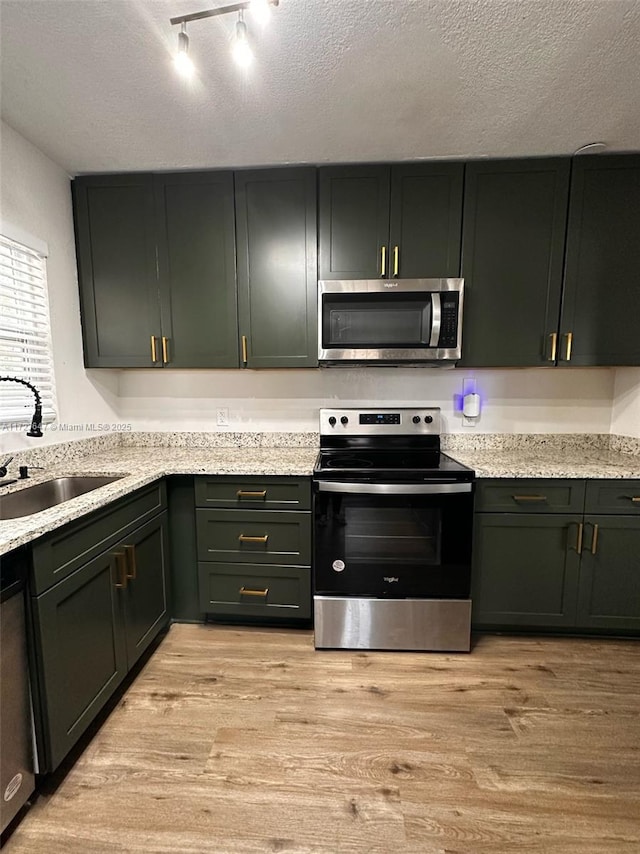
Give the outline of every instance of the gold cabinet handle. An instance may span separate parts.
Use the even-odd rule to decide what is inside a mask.
[[[250,596],[254,596],[259,597],[266,598],[268,594],[269,588],[265,588],[261,590],[246,589],[244,586],[239,589],[239,595]]]
[[[567,332],[569,333],[564,333],[566,349],[565,356],[565,361],[571,361],[572,346],[572,342],[573,336],[572,332]]]
[[[255,491],[237,490],[237,499],[264,499],[267,494],[267,489],[260,491]]]
[[[157,361],[157,351],[156,342],[157,338],[153,335],[150,336],[151,346],[151,358],[154,365]]]
[[[163,363],[166,364],[169,362],[168,353],[168,340],[169,340],[166,336],[162,336],[162,353]]]
[[[548,335],[551,340],[550,356],[549,356],[548,360],[553,362],[556,360],[557,352],[557,333],[555,332]]]
[[[512,495],[512,499],[517,502],[547,502],[547,496],[543,495]]]
[[[136,550],[134,545],[124,545],[124,551],[126,559],[127,568],[126,575],[126,579],[131,581],[136,579],[137,575]]]
[[[634,496],[630,497],[630,499],[633,503],[640,503],[640,496]]]
[[[268,534],[261,536],[251,536],[240,534],[238,537],[238,541],[242,543],[256,543],[267,544],[268,540]]]
[[[593,533],[591,545],[591,554],[595,556],[597,549],[599,524],[593,524]]]
[[[582,554],[583,539],[584,525],[583,523],[578,523],[577,540],[575,549],[578,555]]]
[[[241,339],[242,347],[242,358],[243,364],[247,365],[248,357],[247,338],[244,334]]]
[[[124,552],[120,551],[114,553],[114,556],[116,564],[116,577],[117,579],[114,586],[118,589],[126,589],[128,576],[127,574],[126,557]]]
[[[393,251],[393,277],[397,277],[399,273],[399,245],[395,245]]]
[[[386,275],[386,246],[382,245],[381,248],[381,259],[380,276],[383,277]]]

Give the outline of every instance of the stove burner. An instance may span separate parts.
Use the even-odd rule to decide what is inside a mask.
[[[373,464],[371,460],[360,457],[356,457],[351,455],[345,455],[328,459],[326,464],[328,468],[370,468]]]

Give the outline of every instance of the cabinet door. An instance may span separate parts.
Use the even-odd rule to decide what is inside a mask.
[[[148,175],[113,175],[76,178],[72,184],[75,218],[76,241],[85,362],[86,367],[160,367],[162,363],[158,351],[156,362],[152,358],[151,336],[160,336],[160,316],[157,288],[152,176]]]
[[[438,277],[458,277],[460,268],[463,171],[463,163],[431,163],[391,167],[390,244],[390,275],[405,278]]]
[[[583,156],[574,159],[571,184],[564,295],[561,324],[562,344],[560,355],[562,362],[578,365],[640,365],[640,288],[638,282],[638,271],[640,267],[640,154]],[[568,335],[572,335],[571,350],[567,359]]]
[[[469,163],[466,168],[463,225],[462,270],[465,281],[465,295],[461,366],[550,366],[555,365],[554,340],[558,327],[570,163],[568,159],[541,159]]]
[[[161,175],[154,177],[162,322],[162,335],[168,340],[163,343],[168,366],[177,368],[238,367],[238,351],[235,266],[235,234],[232,172],[208,172]]]
[[[319,169],[319,279],[326,280],[370,279],[390,275],[388,246],[389,230],[389,212],[390,170],[388,166],[368,166],[327,167]]]
[[[169,618],[167,588],[168,558],[167,513],[162,515],[144,525],[116,547],[116,551],[123,551],[126,564],[126,585],[119,590],[124,606],[124,620],[128,667],[131,667],[167,623]]]
[[[235,177],[238,245],[238,293],[243,363],[250,368],[273,367],[312,367],[317,365],[317,285],[316,170],[312,168],[296,168],[238,172]]]
[[[476,514],[472,579],[472,617],[475,626],[538,627],[573,626],[575,621],[579,566],[579,527],[582,515],[538,515]]]
[[[45,751],[48,771],[55,769],[113,693],[127,672],[126,651],[121,609],[116,590],[117,577],[114,553],[105,552],[34,600],[36,625],[36,653],[44,712]]]
[[[585,517],[585,543],[580,570],[577,626],[581,628],[599,628],[611,630],[640,630],[640,518],[629,516],[612,516],[594,515]]]

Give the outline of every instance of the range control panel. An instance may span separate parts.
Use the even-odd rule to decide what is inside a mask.
[[[320,435],[364,436],[383,435],[440,435],[440,407],[418,408],[406,408],[351,409],[320,409]]]

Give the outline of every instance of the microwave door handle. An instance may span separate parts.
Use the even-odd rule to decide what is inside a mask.
[[[411,484],[363,483],[355,483],[328,481],[318,481],[318,491],[323,492],[358,494],[405,495],[422,494],[437,494],[470,493],[474,490],[472,483],[433,483]]]
[[[431,315],[432,319],[431,326],[431,333],[429,343],[430,348],[437,348],[439,341],[441,325],[441,297],[439,292],[431,292],[431,299],[432,310]]]

